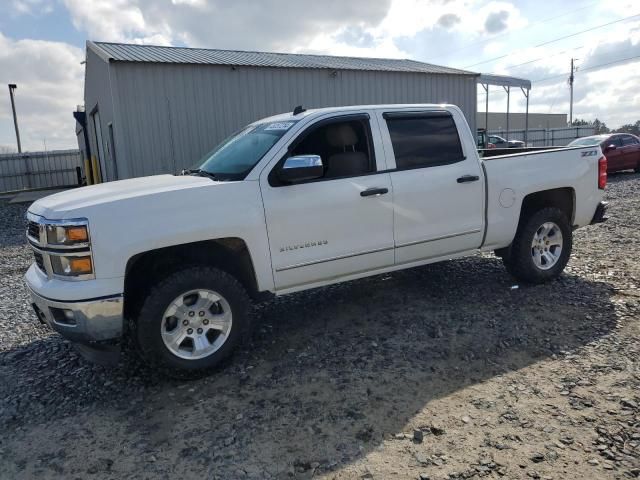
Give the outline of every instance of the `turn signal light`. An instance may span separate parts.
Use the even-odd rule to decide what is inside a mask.
[[[598,161],[598,189],[604,190],[606,186],[607,182],[607,158],[603,155]]]
[[[69,241],[76,242],[88,242],[88,236],[86,227],[82,226],[78,227],[66,227],[66,237]]]

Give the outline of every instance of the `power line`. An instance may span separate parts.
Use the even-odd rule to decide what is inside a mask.
[[[568,52],[580,49],[586,46],[581,46],[573,49],[568,49],[549,56],[543,57],[533,60],[519,64],[506,67],[508,70],[539,61],[544,60],[555,57]],[[609,53],[604,52],[599,54],[595,55],[589,57],[590,60],[595,58],[599,58],[605,56],[610,56]],[[637,51],[637,48],[628,48],[615,52],[619,54],[625,53],[633,51]],[[493,72],[490,74],[502,74],[497,72]]]
[[[616,64],[635,59],[640,59],[640,54],[635,56],[629,57],[609,62],[584,68],[579,69],[578,72],[579,73],[586,71],[600,69],[607,66]],[[541,79],[534,80],[530,83],[541,83],[550,80],[558,78],[565,78],[567,74],[558,75]]]
[[[640,59],[640,55],[638,55],[629,57],[601,64],[595,65],[577,70],[577,74],[585,71],[602,69],[604,67],[620,63],[627,61],[636,59]],[[551,80],[562,78],[566,78],[566,74],[561,74],[534,80],[531,81],[532,84],[537,83],[542,83]],[[494,93],[493,91],[494,95],[505,94],[507,93],[499,90]],[[485,95],[487,92],[480,91],[477,95]]]
[[[636,14],[634,15],[596,26],[568,35],[556,38],[531,47],[532,48],[536,48],[553,43],[569,38],[586,33],[591,31],[625,21],[636,17],[640,17],[640,14]],[[516,51],[487,60],[470,65],[464,66],[465,69],[499,60],[513,55]]]
[[[548,22],[574,13],[588,8],[601,2],[593,2],[579,8],[570,10],[562,14],[533,22],[521,28],[512,30],[496,35],[490,37],[480,41],[467,44],[465,46],[452,50],[450,50],[442,54],[435,57],[431,57],[431,60],[433,60],[447,56],[450,54],[458,52],[473,47],[477,47],[477,46],[496,39],[501,38],[510,34],[514,31],[521,30],[525,30],[534,26]]]
[[[562,51],[555,54],[542,57],[515,65],[510,65],[505,68],[509,69],[518,68],[522,66],[526,65],[558,56],[565,53],[581,49],[585,47],[584,45]],[[497,72],[493,72],[490,74],[494,74]]]

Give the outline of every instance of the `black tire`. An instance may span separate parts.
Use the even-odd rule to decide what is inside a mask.
[[[213,267],[203,266],[191,266],[170,274],[151,287],[143,301],[135,326],[137,342],[141,356],[152,367],[161,369],[164,373],[175,377],[186,378],[197,377],[206,373],[231,354],[234,349],[249,330],[249,312],[250,300],[245,289],[234,277],[223,271]],[[187,359],[181,358],[170,351],[163,341],[161,331],[164,313],[173,300],[185,293],[197,289],[207,289],[219,292],[230,306],[232,317],[231,327],[227,339],[218,350],[203,358],[197,359]]]
[[[508,272],[519,280],[525,282],[535,284],[543,283],[556,278],[561,274],[569,260],[572,248],[572,230],[568,219],[563,211],[557,208],[549,207],[529,214],[521,220],[515,237],[511,246],[502,258]],[[532,254],[532,242],[537,231],[545,222],[553,222],[560,228],[563,239],[562,248],[557,262],[550,268],[546,270],[538,267],[535,263]]]

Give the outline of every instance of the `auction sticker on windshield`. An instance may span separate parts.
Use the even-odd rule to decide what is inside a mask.
[[[264,129],[265,131],[274,130],[287,130],[296,122],[281,122],[277,123],[273,123],[269,125]]]

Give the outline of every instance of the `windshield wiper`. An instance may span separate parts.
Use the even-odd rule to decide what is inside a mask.
[[[196,175],[210,178],[213,180],[217,180],[215,174],[212,173],[202,169],[184,169],[181,171],[181,175]]]

